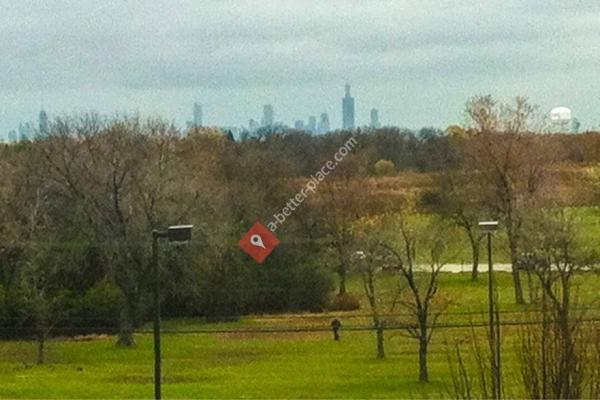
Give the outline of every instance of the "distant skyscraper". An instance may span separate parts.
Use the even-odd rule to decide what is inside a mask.
[[[316,117],[314,116],[309,116],[308,120],[307,129],[308,131],[312,133],[316,133],[317,129],[317,124]]]
[[[381,125],[379,119],[379,114],[377,109],[376,108],[372,108],[370,114],[370,127],[374,129],[380,128]]]
[[[262,126],[272,126],[274,123],[274,110],[273,105],[269,104],[263,106],[263,113]]]
[[[203,125],[203,113],[202,106],[201,104],[196,102],[193,107],[193,123],[194,127],[202,127]]]
[[[302,120],[296,120],[294,124],[295,129],[298,130],[305,130],[304,121]]]
[[[29,140],[33,138],[35,130],[32,124],[28,122],[26,123],[21,123],[18,128],[19,140]]]
[[[43,108],[39,113],[38,121],[39,125],[39,134],[41,137],[45,137],[49,135],[49,125],[48,118],[47,114]]]
[[[342,100],[343,122],[342,128],[346,130],[350,130],[355,128],[355,109],[354,98],[350,94],[350,85],[346,83],[345,88],[345,96]]]
[[[572,120],[571,133],[579,133],[579,129],[581,124],[578,119],[574,118]]]
[[[325,133],[330,131],[330,126],[329,117],[327,113],[322,113],[320,117],[318,128],[318,132],[321,133]]]
[[[248,127],[249,131],[253,132],[259,129],[260,127],[260,126],[257,121],[253,120],[255,119],[250,119],[248,125]]]

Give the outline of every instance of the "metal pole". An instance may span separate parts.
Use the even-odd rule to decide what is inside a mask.
[[[161,345],[160,328],[161,324],[160,309],[160,275],[158,259],[158,240],[161,234],[157,231],[153,231],[152,250],[152,264],[154,283],[154,289],[153,293],[154,301],[154,321],[153,325],[154,345],[154,379],[155,399],[160,400],[161,398]]]
[[[492,377],[492,394],[494,399],[498,399],[497,393],[498,393],[497,369],[496,344],[496,340],[495,329],[496,329],[494,313],[494,302],[493,279],[493,271],[491,243],[491,232],[487,232],[488,267],[488,284],[489,328],[490,364]]]
[[[497,391],[497,398],[500,399],[503,397],[502,387],[501,362],[501,335],[499,303],[498,292],[497,286],[494,281],[494,313],[496,328],[496,353]]]

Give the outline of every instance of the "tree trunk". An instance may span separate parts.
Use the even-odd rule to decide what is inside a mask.
[[[132,311],[130,305],[125,305],[121,313],[120,326],[119,337],[116,345],[123,347],[131,347],[135,345],[135,341],[133,335],[134,323],[134,319],[132,315]]]
[[[564,368],[563,379],[563,391],[562,398],[581,398],[581,381],[578,375],[580,374],[579,360],[578,359],[579,355],[575,351],[575,341],[573,334],[575,331],[571,323],[570,312],[570,282],[563,278],[562,280],[562,305],[559,310],[559,320],[561,336],[563,343],[562,355]]]
[[[43,364],[44,362],[44,355],[45,335],[41,332],[38,336],[38,343],[37,360],[37,364]]]
[[[131,329],[122,329],[119,334],[119,339],[118,337],[117,345],[121,347],[131,347],[135,346],[135,341],[133,335],[133,333]]]
[[[515,295],[515,300],[517,304],[525,304],[522,285],[521,279],[518,267],[518,261],[519,261],[517,248],[516,245],[515,240],[509,237],[510,254],[511,262],[511,270],[513,279]]]
[[[377,323],[376,326],[377,348],[377,358],[381,359],[385,358],[384,341],[384,332],[383,327],[381,323]]]
[[[419,339],[419,382],[423,383],[427,383],[429,381],[428,374],[427,359],[428,345],[426,336],[425,337],[421,336]],[[420,334],[423,335],[423,330]],[[426,331],[425,334],[426,335]]]
[[[516,263],[516,261],[515,260],[512,264],[512,274],[514,286],[515,294],[515,299],[517,304],[525,304],[522,286],[521,279],[518,267]]]
[[[347,293],[346,284],[347,271],[344,263],[343,263],[338,267],[339,283],[339,294],[342,295]]]
[[[471,277],[472,281],[476,281],[478,274],[478,270],[480,254],[479,242],[474,238],[470,238],[472,249],[472,272]]]

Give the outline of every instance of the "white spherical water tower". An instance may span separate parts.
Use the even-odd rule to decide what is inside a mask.
[[[554,107],[550,112],[550,116],[552,121],[570,121],[572,117],[572,113],[570,109],[566,107],[560,106],[556,107]]]
[[[573,131],[572,127],[574,120],[572,116],[572,111],[568,108],[563,106],[559,106],[553,108],[550,112],[550,119],[552,126],[552,131],[555,132],[565,133],[569,133]]]

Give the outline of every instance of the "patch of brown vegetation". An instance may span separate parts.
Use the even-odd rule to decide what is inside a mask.
[[[330,334],[327,332],[228,332],[226,333],[220,333],[216,334],[216,338],[224,341],[231,340],[251,340],[255,339],[266,340],[294,340],[292,341],[302,340],[306,341],[310,340],[314,341],[318,340],[322,340]]]

